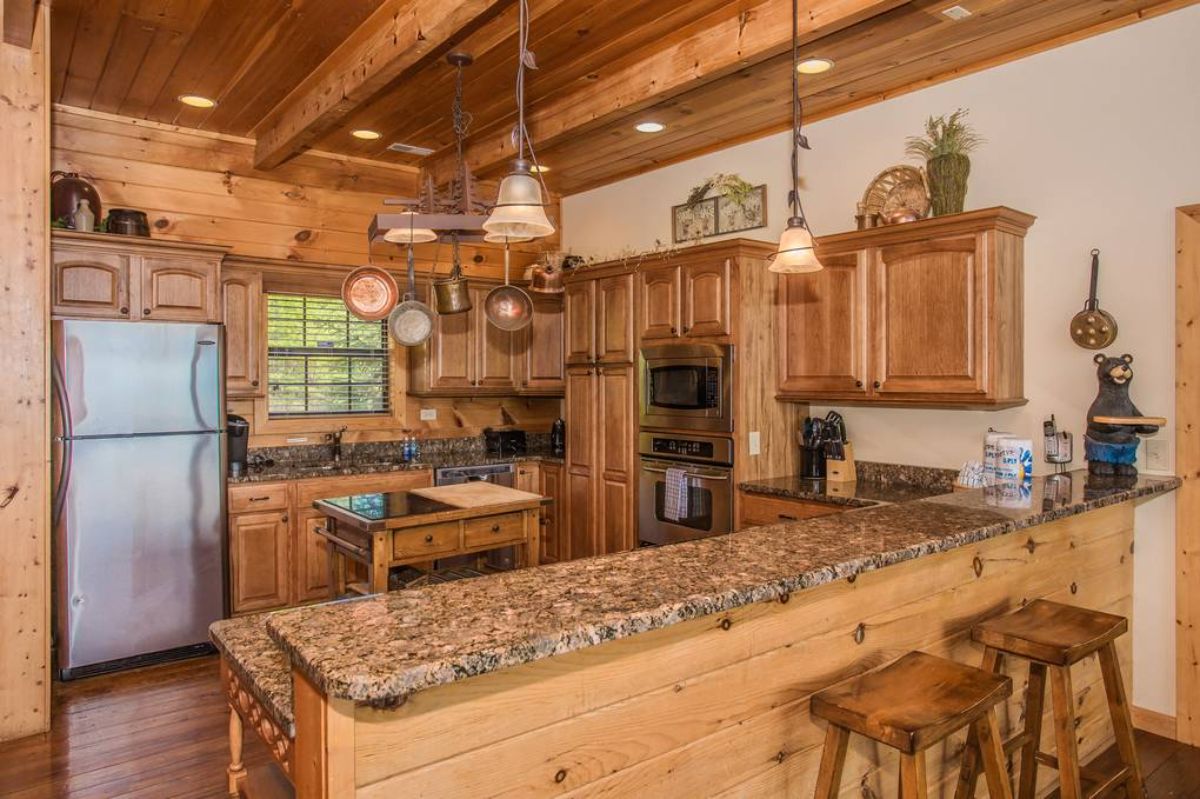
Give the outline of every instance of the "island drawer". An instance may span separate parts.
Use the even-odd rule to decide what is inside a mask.
[[[817,502],[796,500],[741,492],[738,529],[763,525],[777,524],[839,513],[844,510],[844,506]]]
[[[256,483],[230,486],[228,490],[228,509],[230,514],[271,510],[287,509],[288,503],[288,483]]]
[[[393,533],[392,556],[393,560],[406,560],[428,556],[430,557],[456,551],[459,547],[460,521],[452,521],[444,523],[424,526],[407,531],[397,531]]]
[[[522,541],[525,537],[524,522],[524,514],[519,512],[463,520],[464,547],[469,549],[483,546],[504,544]]]

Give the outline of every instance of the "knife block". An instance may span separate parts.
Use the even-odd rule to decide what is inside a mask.
[[[826,463],[827,481],[833,483],[849,483],[856,482],[857,476],[852,442],[846,442],[844,446],[844,459],[838,460],[827,458]]]

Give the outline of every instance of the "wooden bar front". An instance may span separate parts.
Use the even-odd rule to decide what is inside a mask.
[[[420,692],[394,710],[379,710],[324,696],[301,675],[294,672],[296,725],[293,777],[298,797],[487,796],[804,796],[812,794],[825,729],[809,717],[810,694],[915,649],[976,664],[982,651],[968,639],[970,627],[1039,596],[1128,616],[1132,613],[1133,503],[1126,502],[802,591],[780,601],[765,602]],[[1078,750],[1085,761],[1112,742],[1098,664],[1090,657],[1074,674]],[[852,740],[842,790],[889,796],[894,793],[894,757],[862,739]],[[929,752],[929,781],[935,792],[955,779],[963,740],[958,734]],[[1007,731],[1021,718],[1026,669],[1014,666],[1014,695],[1001,712],[1001,727]],[[1116,642],[1125,679],[1131,681],[1131,635]],[[1053,752],[1052,724],[1047,720],[1042,749]],[[1053,770],[1042,769],[1043,788],[1056,778]]]

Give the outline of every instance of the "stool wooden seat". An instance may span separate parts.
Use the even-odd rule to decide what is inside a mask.
[[[816,694],[812,699],[811,714],[829,722],[816,791],[817,799],[830,799],[838,795],[850,732],[862,735],[900,751],[900,796],[904,799],[919,799],[927,796],[924,750],[969,725],[987,776],[990,794],[994,799],[1011,798],[994,708],[1013,693],[1009,677],[915,651],[885,667]]]
[[[988,672],[999,673],[1004,655],[1025,658],[1030,664],[1023,731],[1004,743],[1004,752],[1022,751],[1017,799],[1031,799],[1035,796],[1039,763],[1059,770],[1061,799],[1086,799],[1102,795],[1123,782],[1129,796],[1138,799],[1145,796],[1140,766],[1135,749],[1131,717],[1114,641],[1128,630],[1128,621],[1124,617],[1046,600],[1035,600],[1016,612],[980,623],[972,631],[972,638],[985,646],[982,668]],[[1093,654],[1098,656],[1122,767],[1112,775],[1099,775],[1079,763],[1076,735],[1076,720],[1070,667]],[[1057,752],[1055,757],[1039,751],[1047,676],[1050,681]],[[969,741],[955,799],[973,798],[978,775],[977,757]],[[1090,791],[1083,792],[1083,778],[1093,784]]]

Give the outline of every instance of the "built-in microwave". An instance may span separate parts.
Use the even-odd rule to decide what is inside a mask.
[[[731,432],[733,428],[731,389],[733,346],[702,343],[678,343],[642,347],[639,353],[640,426],[644,428],[663,428],[704,431]]]

